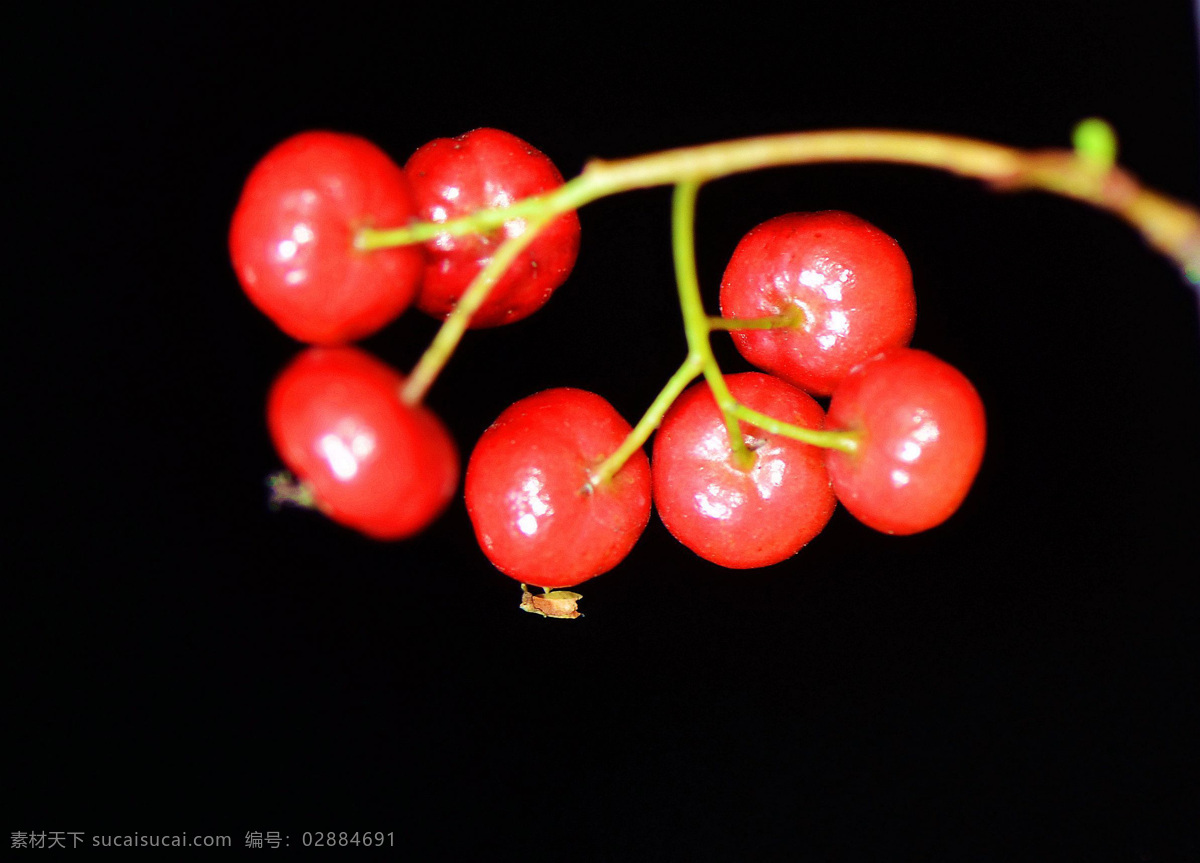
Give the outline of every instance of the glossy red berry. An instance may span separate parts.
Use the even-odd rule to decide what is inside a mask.
[[[369,335],[399,315],[414,300],[424,264],[421,248],[409,246],[361,252],[352,245],[360,228],[404,226],[416,213],[411,191],[402,170],[380,149],[366,140],[346,134],[316,131],[296,135],[271,150],[250,173],[233,217],[229,241],[233,266],[250,300],[288,334],[301,341],[319,344],[345,343]]]
[[[864,220],[845,212],[793,213],[772,219],[751,230],[738,244],[723,277],[720,294],[721,312],[725,318],[756,318],[800,312],[803,318],[796,326],[766,330],[735,331],[734,342],[747,361],[816,395],[828,395],[854,365],[884,350],[908,345],[915,327],[916,306],[909,263],[895,240]]]
[[[452,139],[436,139],[417,150],[404,166],[412,184],[421,220],[442,222],[482,209],[502,207],[561,186],[564,179],[549,158],[518,137],[500,130],[483,128]],[[471,319],[471,327],[489,327],[520,320],[542,307],[568,276],[577,258],[580,240],[580,225],[577,215],[570,211],[547,224],[493,287],[486,301]],[[420,309],[439,318],[449,313],[504,239],[524,232],[525,220],[515,218],[491,233],[454,236],[445,233],[426,245],[428,260],[417,303]]]
[[[888,534],[911,534],[937,526],[955,512],[965,497],[980,467],[985,447],[986,425],[982,401],[970,381],[952,366],[924,351],[896,348],[855,367],[834,392],[827,417],[827,426],[860,433],[859,449],[853,455],[829,449],[825,460],[838,498],[853,515],[866,524]]]
[[[546,588],[570,587],[612,569],[628,554],[648,523],[651,503],[650,472],[647,456],[639,449],[611,480],[591,489],[588,474],[618,448],[632,428],[607,401],[594,393],[561,387],[532,395],[512,405],[483,433],[469,460],[465,484],[466,506],[483,552],[498,569],[517,580]]]
[[[705,559],[725,567],[741,569],[771,565],[792,556],[822,530],[836,507],[821,449],[742,423],[743,436],[755,459],[748,469],[736,463],[724,420],[708,385],[700,382],[682,394],[666,414],[654,441],[652,474],[655,505],[667,529],[686,546]],[[726,376],[731,395],[744,405],[788,423],[809,428],[823,427],[823,409],[811,396],[779,379],[759,372]]]
[[[404,378],[396,371],[362,351],[348,346],[306,349],[275,380],[268,399],[267,418],[271,436],[285,465],[312,489],[318,507],[337,522],[379,539],[399,539],[419,532],[443,510],[457,486],[459,465],[456,447],[442,423],[426,407],[403,405],[398,394]]]

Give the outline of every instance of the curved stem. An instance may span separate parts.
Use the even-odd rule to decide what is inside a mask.
[[[717,329],[761,329],[795,325],[804,318],[802,310],[756,319],[732,320],[706,315],[697,276],[694,252],[694,221],[699,182],[689,181],[676,185],[672,209],[672,241],[679,298],[689,351],[684,363],[674,374],[618,449],[596,467],[582,491],[588,493],[615,476],[631,455],[644,445],[676,398],[698,374],[703,373],[723,414],[735,460],[747,469],[753,465],[755,456],[745,442],[738,420],[745,420],[768,432],[791,437],[813,445],[853,452],[858,447],[855,433],[805,429],[752,410],[738,403],[728,389],[711,348],[710,333]]]
[[[365,229],[356,236],[355,245],[364,250],[424,242],[442,233],[461,234],[491,230],[516,217],[529,220],[526,232],[505,242],[473,283],[413,371],[402,392],[405,402],[419,403],[457,345],[473,314],[505,269],[546,221],[604,196],[633,189],[670,184],[676,185],[673,235],[680,296],[691,354],[698,352],[704,374],[726,416],[734,448],[743,461],[752,459],[737,430],[737,411],[706,340],[712,329],[735,329],[704,314],[696,281],[692,241],[696,192],[703,181],[767,167],[832,162],[881,162],[924,166],[986,181],[996,190],[1037,189],[1079,200],[1117,215],[1141,233],[1148,243],[1173,260],[1193,285],[1200,287],[1200,211],[1144,187],[1131,175],[1110,162],[1115,146],[1092,119],[1076,135],[1077,150],[1027,151],[963,137],[909,131],[854,129],[772,135],[669,150],[615,161],[593,160],[578,176],[554,190],[504,208],[481,211],[441,223],[425,222],[384,230]],[[788,324],[763,321],[736,327],[744,330]]]
[[[555,215],[621,191],[693,181],[698,183],[742,172],[776,166],[837,162],[877,162],[923,166],[989,182],[997,190],[1036,189],[1070,197],[1115,214],[1140,232],[1149,244],[1172,259],[1189,278],[1200,282],[1200,213],[1193,207],[1143,187],[1132,175],[1117,166],[1107,167],[1088,150],[1078,153],[1070,149],[1028,151],[964,137],[919,132],[875,129],[848,129],[763,136],[675,149],[614,161],[592,160],[578,176],[552,192],[524,200],[508,208],[484,211],[442,223],[418,223],[389,230],[364,230],[355,243],[365,249],[422,242],[442,233],[460,234],[492,229],[510,218]]]
[[[695,205],[700,183],[694,180],[679,182],[675,189],[672,205],[672,244],[678,292],[690,357],[696,357],[718,405],[722,410],[735,461],[746,468],[754,463],[753,453],[746,447],[737,419],[727,408],[734,401],[711,349],[709,317],[704,309],[697,276],[694,248]]]
[[[817,447],[835,449],[851,454],[858,450],[860,434],[856,432],[847,430],[819,430],[793,425],[753,410],[738,402],[727,409],[740,419],[770,433],[792,438]]]

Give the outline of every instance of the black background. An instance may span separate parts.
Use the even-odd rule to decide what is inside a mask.
[[[376,544],[305,512],[268,513],[262,480],[278,467],[261,416],[270,379],[299,349],[243,298],[226,259],[226,228],[246,173],[274,143],[305,128],[331,128],[367,136],[402,161],[424,141],[491,124],[527,138],[572,176],[587,160],[762,133],[849,126],[929,129],[1035,147],[1064,144],[1078,118],[1103,115],[1119,129],[1123,163],[1154,187],[1196,203],[1200,186],[1195,28],[1182,0],[1122,5],[1017,2],[845,5],[771,12],[736,3],[721,11],[534,10],[341,6],[80,10],[10,28],[6,42],[29,57],[12,80],[11,177],[23,223],[7,288],[5,420],[11,434],[5,547],[10,799],[3,830],[127,833],[283,831],[294,854],[304,831],[390,831],[413,858],[681,859],[1174,860],[1200,856],[1200,603],[1197,599],[1200,369],[1195,299],[1172,268],[1111,217],[1044,195],[1001,196],[930,170],[875,166],[790,168],[721,181],[701,193],[697,256],[710,304],[731,248],[748,228],[780,212],[834,208],[856,212],[897,238],[913,263],[920,311],[914,345],[945,357],[975,381],[989,410],[989,452],[972,495],[950,523],[916,538],[878,536],[843,512],[795,559],[763,571],[722,572],[675,543],[655,517],[629,559],[583,589],[585,618],[567,623],[519,613],[517,585],[492,569],[476,546],[460,499],[427,534],[400,544]],[[574,276],[539,315],[508,328],[471,334],[429,397],[466,454],[481,431],[512,400],[553,385],[599,391],[635,420],[685,354],[670,265],[667,190],[647,190],[598,202],[582,210],[583,248]],[[436,328],[414,311],[364,343],[381,358],[408,369]],[[717,354],[729,372],[747,368],[720,335]]]

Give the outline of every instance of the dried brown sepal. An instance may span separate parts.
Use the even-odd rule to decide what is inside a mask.
[[[290,471],[282,470],[271,474],[266,481],[269,493],[268,506],[273,511],[277,511],[286,505],[304,509],[322,510],[322,504],[317,501],[314,489],[309,482],[298,479]]]
[[[582,616],[577,609],[577,602],[582,598],[581,594],[572,591],[562,590],[548,591],[542,594],[533,594],[526,585],[522,584],[522,599],[519,607],[525,611],[549,618],[572,619]]]

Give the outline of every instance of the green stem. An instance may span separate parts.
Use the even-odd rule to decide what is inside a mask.
[[[563,213],[576,209],[611,192],[595,194],[595,184],[576,177],[571,181],[549,192],[523,199],[507,207],[479,210],[468,215],[443,222],[414,222],[405,226],[387,229],[364,228],[355,236],[355,247],[364,251],[426,242],[444,234],[456,236],[490,232],[517,218],[544,221]]]
[[[711,348],[709,317],[704,310],[695,263],[694,242],[695,205],[700,183],[696,181],[683,181],[675,187],[672,206],[672,243],[678,292],[690,357],[695,357],[701,363],[701,369],[723,414],[735,461],[746,468],[754,463],[753,453],[746,447],[737,419],[727,408],[735,402],[725,382]]]
[[[835,162],[877,162],[928,167],[988,182],[998,189],[1036,189],[1073,198],[1113,213],[1139,231],[1149,244],[1173,259],[1182,271],[1200,271],[1200,213],[1193,207],[1143,187],[1131,175],[1116,166],[1098,183],[1094,159],[1067,149],[1028,151],[964,137],[908,131],[869,129],[847,129],[764,136],[668,150],[615,161],[592,160],[581,174],[552,192],[523,200],[507,208],[484,211],[442,223],[419,223],[388,230],[364,230],[355,241],[360,248],[371,249],[426,241],[442,233],[461,234],[493,229],[511,218],[557,215],[618,192],[688,181],[699,182],[766,167]]]
[[[737,331],[775,329],[797,327],[803,324],[804,318],[803,310],[798,306],[794,306],[792,311],[770,316],[743,319],[714,316],[708,316],[708,326],[711,331]]]
[[[690,353],[682,366],[675,372],[651,405],[617,450],[603,461],[590,475],[585,491],[590,491],[613,477],[636,451],[643,446],[660,424],[664,415],[676,398],[701,371],[703,361],[698,357]]]
[[[583,491],[588,493],[615,476],[631,455],[644,445],[676,398],[699,373],[704,374],[723,413],[735,458],[747,468],[754,464],[754,454],[745,443],[738,420],[745,420],[768,432],[794,438],[810,444],[853,452],[858,445],[855,433],[805,429],[759,413],[737,403],[728,389],[711,349],[710,334],[715,329],[761,329],[793,325],[804,319],[802,310],[756,319],[731,320],[707,315],[704,310],[694,258],[694,221],[699,182],[683,182],[676,187],[673,203],[672,237],[679,298],[689,350],[686,360],[674,374],[618,449],[596,467]]]
[[[963,137],[895,130],[851,129],[764,136],[669,150],[615,161],[592,160],[580,175],[548,193],[520,201],[510,207],[487,210],[439,223],[425,222],[389,229],[364,229],[355,238],[356,247],[366,250],[425,242],[445,232],[454,235],[490,231],[517,217],[529,220],[527,232],[504,243],[442,327],[403,389],[404,399],[412,404],[421,400],[458,343],[471,317],[505,268],[528,243],[536,229],[554,217],[614,193],[667,184],[676,185],[675,245],[680,294],[691,351],[700,351],[704,374],[726,416],[736,452],[748,452],[740,442],[734,405],[706,342],[710,330],[734,327],[704,315],[694,277],[694,251],[690,247],[696,190],[704,181],[765,167],[834,162],[881,162],[929,167],[986,181],[998,190],[1037,189],[1079,200],[1117,215],[1141,233],[1148,243],[1172,259],[1192,284],[1200,286],[1200,211],[1144,187],[1128,173],[1097,158],[1095,145],[1072,150],[1027,151]],[[737,329],[755,329],[788,324],[762,322],[738,325]],[[1075,138],[1094,136],[1099,125],[1092,120]],[[685,234],[689,246],[685,254],[680,251]]]
[[[551,192],[524,199],[508,207],[484,210],[443,222],[416,222],[392,229],[362,229],[355,239],[356,248],[367,250],[426,242],[443,233],[458,235],[491,231],[513,218],[549,217],[579,208],[602,197],[634,189],[708,180],[763,168],[810,163],[845,161],[879,161],[924,165],[984,179],[999,180],[1018,174],[1020,151],[985,142],[933,134],[879,130],[845,130],[764,136],[675,149],[614,161],[592,160],[582,173]]]
[[[530,218],[521,234],[510,237],[501,244],[488,263],[473,280],[454,309],[445,321],[403,385],[400,395],[403,402],[412,405],[420,403],[457,346],[469,324],[471,317],[485,301],[491,289],[515,259],[532,241],[547,221],[548,217]]]
[[[768,415],[757,412],[739,403],[736,403],[727,410],[740,419],[766,432],[792,438],[811,445],[823,448],[836,449],[849,454],[856,452],[858,448],[860,435],[856,432],[847,430],[817,430],[786,423]]]

